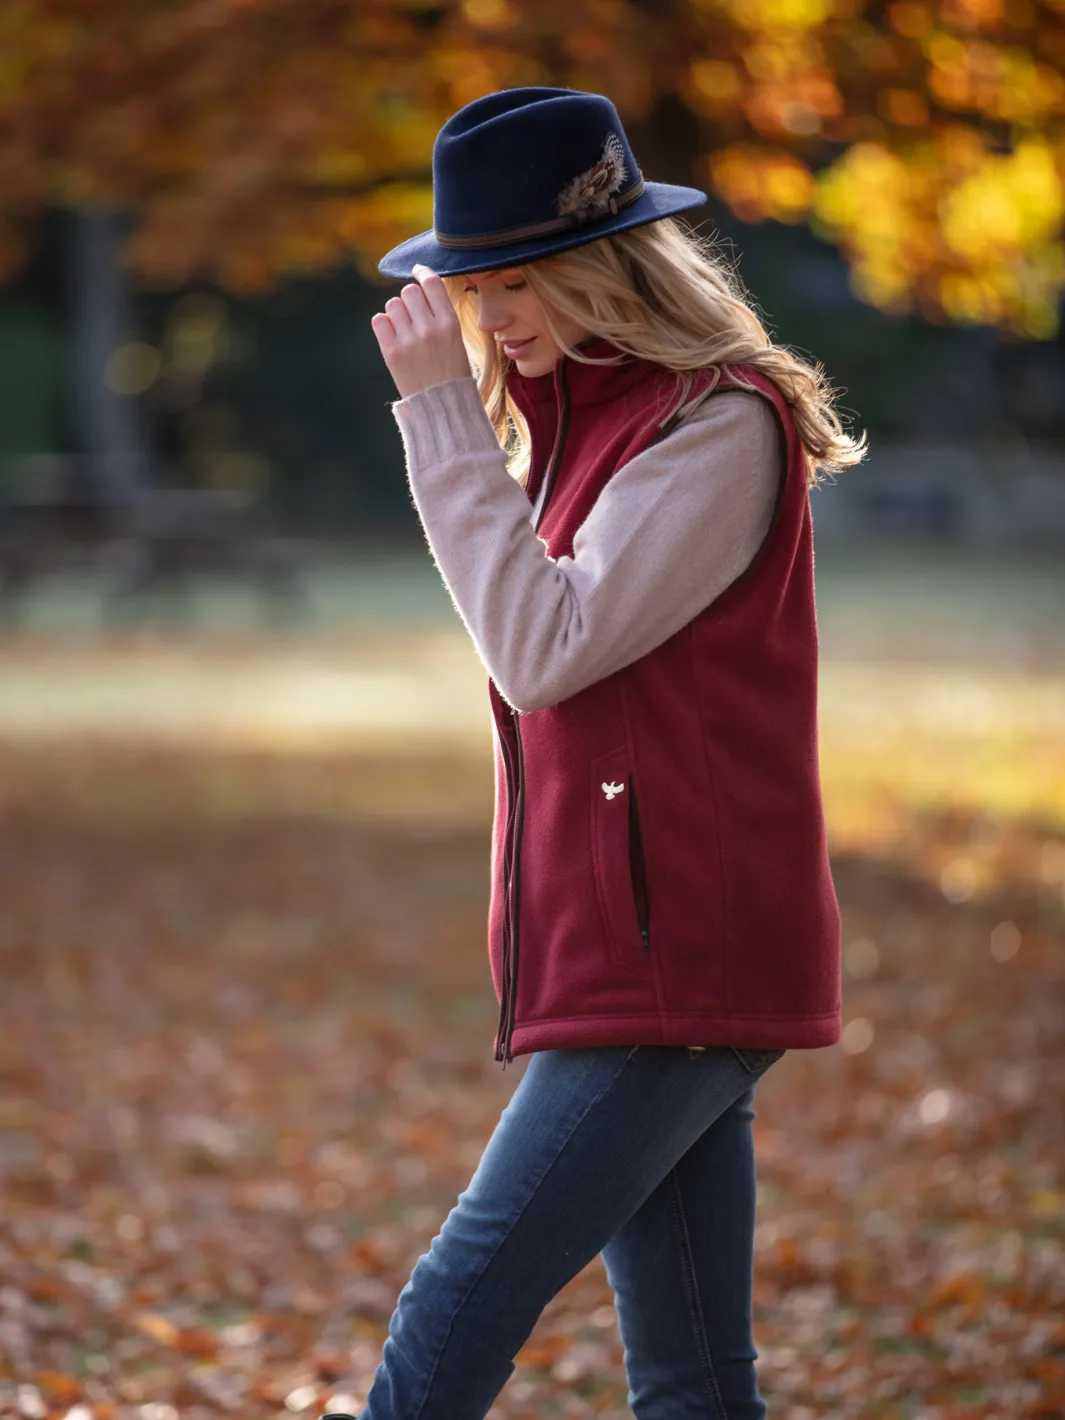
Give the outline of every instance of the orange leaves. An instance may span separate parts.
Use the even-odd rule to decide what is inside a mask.
[[[0,996],[0,1125],[6,1127],[0,1397],[28,1420],[113,1420],[139,1406],[143,1420],[200,1412],[300,1417],[364,1404],[399,1290],[469,1177],[514,1084],[488,1058],[495,1011],[484,954],[485,795],[470,796],[484,759],[439,744],[345,753],[320,740],[255,754],[216,737],[204,716],[221,692],[210,678],[204,704],[181,718],[200,737],[167,751],[73,735],[70,721],[52,722],[46,747],[24,737],[3,756],[0,861],[5,990]],[[1065,848],[1048,834],[1049,788],[1038,821],[1024,823],[1027,783],[1000,800],[996,760],[1016,775],[1017,744],[984,718],[977,768],[948,754],[973,701],[939,679],[938,721],[880,666],[876,684],[847,711],[829,675],[827,755],[856,763],[846,732],[909,793],[893,841],[871,857],[869,836],[851,835],[835,867],[844,914],[847,1017],[876,1023],[868,1050],[792,1051],[759,1087],[755,1321],[760,1383],[772,1413],[825,1417],[912,1412],[968,1420],[1058,1420],[1063,1408],[1061,1088],[1065,1043],[1059,1011]],[[626,1415],[621,1346],[605,1275],[595,1262],[547,1307],[497,1405],[502,1420],[548,1414],[569,1402],[607,1420]],[[993,794],[998,818],[918,814],[928,769],[896,758],[921,740],[955,795]],[[468,652],[436,638],[389,643],[414,701]],[[98,663],[105,680],[143,670],[142,699],[176,650],[130,645]],[[218,652],[228,683],[260,685],[273,650]],[[945,868],[963,856],[993,865],[971,896],[948,895]],[[1016,681],[1000,709],[1031,719],[1030,689]],[[85,665],[61,660],[66,696]],[[448,816],[425,818],[425,783]],[[165,706],[190,705],[164,677]],[[954,1103],[972,1113],[973,1128],[956,1127]],[[13,1152],[12,1134],[38,1146]]]
[[[921,93],[906,89],[889,88],[879,92],[877,98],[877,110],[886,121],[899,127],[921,129],[927,124],[929,117],[929,107]]]
[[[697,110],[709,116],[715,116],[728,109],[734,107],[744,92],[744,79],[736,65],[726,60],[703,58],[692,62],[689,101]]]
[[[365,253],[364,262],[367,270],[372,270],[378,258],[393,245],[408,236],[432,226],[432,190],[430,184],[397,184],[386,184],[364,197],[338,201],[331,209],[335,232],[350,246]]]
[[[503,29],[513,26],[518,18],[515,6],[504,0],[462,0],[462,10],[468,20],[477,27],[490,30]]]
[[[1053,116],[1065,114],[1065,79],[1057,70],[1016,46],[1000,46],[984,40],[963,39],[942,30],[931,34],[922,43],[929,64],[927,83],[931,96],[946,109],[982,113],[993,119],[1016,123],[1041,122]]]
[[[39,1391],[55,1406],[68,1406],[80,1399],[83,1393],[82,1383],[76,1378],[66,1373],[55,1370],[45,1370],[34,1375],[33,1380]]]
[[[134,1323],[138,1329],[161,1345],[172,1346],[176,1343],[179,1333],[177,1328],[163,1316],[156,1313],[141,1313],[134,1318]]]
[[[143,1312],[133,1317],[133,1323],[138,1330],[162,1346],[172,1348],[189,1359],[211,1359],[217,1356],[219,1343],[217,1337],[203,1327],[180,1328],[160,1313]]]
[[[711,184],[741,219],[754,222],[770,218],[785,222],[797,222],[804,218],[815,195],[815,178],[800,160],[785,152],[756,148],[751,145],[736,145],[709,155],[708,164]]]
[[[1002,164],[1028,146],[1018,168],[1029,174],[1033,144],[1065,166],[1065,0],[893,0],[883,15],[853,0],[687,0],[662,13],[636,0],[370,0],[356,5],[222,0],[153,9],[133,0],[103,6],[11,1],[0,8],[0,242],[0,282],[26,258],[33,217],[49,203],[119,202],[139,214],[129,261],[150,285],[213,280],[241,294],[261,292],[282,277],[328,270],[352,255],[371,274],[381,251],[430,222],[430,153],[435,132],[448,113],[490,90],[555,82],[609,92],[630,124],[661,118],[676,95],[701,119],[704,156],[717,191],[744,220],[812,221],[854,264],[856,294],[885,310],[915,310],[936,319],[986,322],[1033,339],[1052,335],[1065,276],[1055,240],[1033,236],[1027,175],[1016,177]],[[884,255],[875,203],[857,176],[869,154],[849,162],[852,148],[877,144],[918,183],[923,162],[933,186],[943,178],[941,161],[914,158],[914,138],[935,149],[953,124],[1002,159],[956,199],[963,226],[999,233],[979,257],[957,252],[957,222],[932,205],[895,202],[889,221],[911,229],[902,243],[911,254]],[[862,190],[850,220],[835,221],[842,186]],[[815,204],[808,174],[827,165],[831,174]],[[737,154],[747,152],[753,167],[741,173]],[[791,159],[764,156],[762,144]],[[1001,239],[1012,221],[1018,238]]]
[[[897,0],[888,7],[888,18],[891,25],[899,34],[912,39],[918,38],[931,29],[934,23],[930,7],[925,4],[917,3],[913,0]]]
[[[937,1311],[957,1305],[962,1307],[972,1317],[978,1316],[987,1303],[988,1285],[986,1279],[976,1275],[962,1273],[945,1280],[934,1289],[928,1300],[928,1310]]]
[[[218,1338],[204,1327],[191,1327],[181,1330],[177,1338],[176,1348],[183,1356],[191,1360],[212,1360],[217,1357],[219,1349]]]

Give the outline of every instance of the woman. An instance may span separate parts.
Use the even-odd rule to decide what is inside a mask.
[[[401,398],[396,405],[413,496],[437,564],[489,674],[497,765],[488,947],[500,1006],[495,1057],[532,1056],[473,1177],[400,1295],[363,1420],[469,1420],[486,1415],[545,1303],[601,1250],[615,1295],[633,1409],[642,1420],[761,1420],[750,1318],[755,1182],[751,1127],[756,1080],[788,1049],[833,1045],[840,1033],[839,916],[825,848],[816,747],[816,633],[809,489],[819,470],[856,464],[864,446],[842,432],[820,373],[772,343],[731,276],[674,218],[706,200],[699,190],[643,181],[613,104],[599,95],[539,87],[496,93],[466,106],[443,127],[434,148],[434,229],[399,245],[380,264],[385,275],[415,277],[372,323]]]

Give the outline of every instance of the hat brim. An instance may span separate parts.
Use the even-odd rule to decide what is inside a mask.
[[[708,200],[707,194],[697,189],[673,184],[646,182],[641,197],[616,214],[548,237],[527,239],[503,246],[487,246],[476,249],[447,247],[439,244],[432,229],[410,238],[390,250],[379,262],[378,268],[383,275],[399,279],[412,278],[414,265],[424,264],[440,275],[461,275],[522,265],[680,212],[704,205]]]

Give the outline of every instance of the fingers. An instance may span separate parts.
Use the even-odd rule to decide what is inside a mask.
[[[418,283],[410,283],[386,302],[384,311],[371,317],[371,325],[386,363],[402,398],[448,380],[468,377],[471,371],[458,320],[442,279],[427,267],[419,265],[413,269]]]
[[[409,309],[401,297],[392,297],[385,303],[385,313],[392,323],[397,339],[401,340],[411,335],[413,326]]]
[[[418,264],[413,267],[413,272],[428,306],[437,318],[450,318],[454,316],[454,311],[442,278],[425,265]]]
[[[382,352],[386,354],[395,347],[396,339],[395,330],[389,316],[382,312],[378,312],[371,319],[371,327],[377,339]]]
[[[401,295],[415,331],[420,333],[425,332],[435,323],[435,315],[420,285],[413,283],[403,287]]]
[[[395,337],[401,340],[411,335],[425,334],[437,323],[449,324],[456,320],[453,308],[442,279],[428,267],[419,264],[412,269],[418,281],[404,285],[399,295],[391,298],[386,302],[385,313],[391,321]]]
[[[427,295],[419,284],[411,283],[403,287],[399,295],[386,302],[385,311],[392,321],[397,337],[403,338],[412,334],[416,336],[425,335],[439,322],[439,315],[430,304]],[[447,307],[450,314],[450,301]]]

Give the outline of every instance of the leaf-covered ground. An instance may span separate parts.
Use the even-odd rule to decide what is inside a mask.
[[[365,819],[336,791],[382,774],[380,761],[79,745],[7,753],[0,764],[3,988],[0,1029],[0,1395],[21,1415],[173,1420],[173,1414],[309,1415],[325,1402],[353,1407],[366,1390],[396,1293],[469,1174],[518,1073],[490,1061],[495,1012],[484,961],[485,831]],[[1065,1413],[1065,1259],[1061,1156],[1065,1070],[1061,894],[1022,887],[959,903],[901,866],[847,853],[835,865],[845,914],[848,974],[845,1048],[787,1055],[759,1087],[760,1221],[757,1240],[757,1332],[762,1382],[774,1415],[790,1417],[1059,1417]],[[605,1275],[594,1264],[548,1308],[497,1408],[502,1417],[625,1413],[620,1357]],[[438,788],[484,768],[430,760],[396,767],[395,778]],[[972,821],[971,845],[986,858],[1012,838]],[[958,817],[915,825],[931,847],[962,832]],[[1030,829],[1032,854],[1056,842]]]
[[[0,705],[0,1410],[35,1420],[167,1420],[314,1416],[324,1405],[355,1410],[367,1390],[396,1295],[470,1174],[523,1065],[501,1071],[490,1055],[496,1016],[484,948],[490,784],[482,683],[452,637],[435,634],[397,644],[291,649],[129,640],[66,646],[26,639],[5,649]],[[844,922],[846,1027],[841,1047],[786,1055],[759,1086],[756,1327],[761,1383],[775,1420],[1061,1420],[1065,1413],[1065,819],[1061,676],[961,667],[840,662],[824,666],[822,753]],[[494,1412],[505,1418],[629,1414],[610,1292],[596,1262],[547,1308]],[[419,734],[429,704],[440,734]]]

